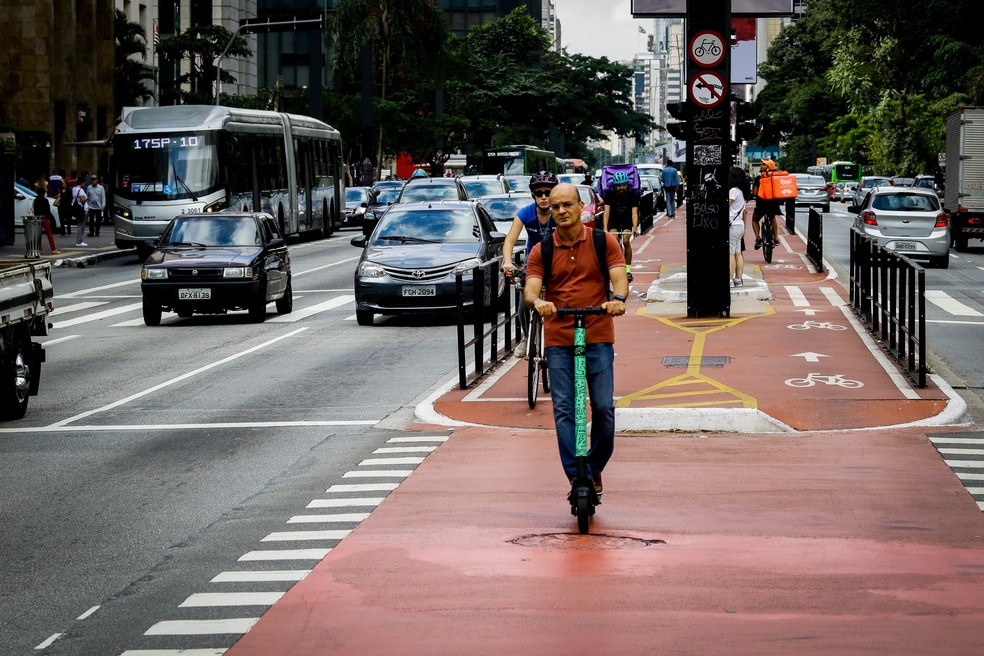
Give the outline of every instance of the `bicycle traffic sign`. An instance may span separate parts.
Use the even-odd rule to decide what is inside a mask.
[[[723,60],[726,54],[723,37],[715,31],[707,30],[698,32],[692,37],[689,46],[689,53],[693,62],[701,66],[708,67],[714,67],[720,64]]]
[[[711,108],[721,103],[727,97],[727,86],[722,76],[714,71],[704,71],[694,75],[690,81],[689,88],[690,98],[699,106],[703,108]]]

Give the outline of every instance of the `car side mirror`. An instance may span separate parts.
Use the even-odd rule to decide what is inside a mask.
[[[378,216],[374,215],[372,216],[366,215],[363,219],[362,229],[363,229],[363,237],[369,237],[372,233],[376,226],[378,222]]]
[[[367,241],[367,235],[359,235],[354,237],[350,241],[351,245],[361,248],[365,248]]]
[[[503,232],[494,231],[490,233],[490,241],[493,243],[503,243],[506,236]]]
[[[859,206],[855,205],[849,205],[846,210],[850,213],[857,213],[859,209]]]
[[[285,240],[281,237],[274,237],[269,240],[268,247],[271,248],[278,248],[282,247],[286,244]]]

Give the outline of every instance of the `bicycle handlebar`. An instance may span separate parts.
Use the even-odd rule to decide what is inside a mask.
[[[594,314],[604,314],[608,313],[605,309],[599,306],[591,306],[587,307],[562,307],[556,308],[557,316],[573,315],[575,316],[579,314],[583,315]]]

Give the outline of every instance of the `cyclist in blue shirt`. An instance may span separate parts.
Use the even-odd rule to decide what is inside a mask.
[[[514,218],[503,245],[503,273],[508,277],[512,276],[515,267],[512,258],[513,250],[524,228],[527,234],[525,251],[527,259],[532,248],[557,227],[550,211],[549,193],[558,183],[555,173],[547,171],[541,171],[531,175],[530,188],[534,202],[520,209]],[[515,357],[522,358],[526,356],[526,339],[524,338],[514,350]]]

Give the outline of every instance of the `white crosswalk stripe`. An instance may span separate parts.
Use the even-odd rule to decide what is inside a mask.
[[[984,433],[980,432],[972,433],[957,433],[929,436],[930,441],[944,459],[944,463],[949,466],[968,492],[975,500],[979,508],[984,512]]]

